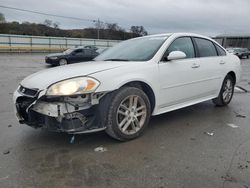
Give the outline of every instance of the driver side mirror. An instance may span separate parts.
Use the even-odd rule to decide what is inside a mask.
[[[168,62],[169,61],[174,60],[182,59],[186,58],[186,54],[184,52],[180,51],[172,51],[172,53],[171,51],[167,57]]]

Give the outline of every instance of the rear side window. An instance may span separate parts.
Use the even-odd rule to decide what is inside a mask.
[[[215,44],[217,51],[219,56],[226,56],[226,54],[225,50],[222,49],[222,48]]]
[[[84,49],[84,55],[89,56],[93,55],[92,54],[92,50],[88,49]]]
[[[198,50],[199,57],[206,57],[217,56],[217,52],[215,47],[213,43],[213,42],[210,41],[205,39],[199,38],[194,38],[195,41],[197,46]]]
[[[186,58],[194,58],[195,56],[194,48],[193,45],[192,41],[190,37],[180,37],[182,38],[177,38],[169,47],[166,53],[168,53],[165,55],[169,55],[170,52],[175,51],[181,51],[185,53],[186,54]]]

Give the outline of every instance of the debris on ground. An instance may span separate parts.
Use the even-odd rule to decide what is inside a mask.
[[[247,93],[249,91],[244,88],[240,86],[235,86],[235,91],[238,92],[242,92]]]
[[[222,179],[224,179],[224,181],[231,182],[237,182],[237,180],[233,177],[228,174],[225,175],[227,176],[221,176]]]
[[[197,138],[192,138],[194,137],[190,138],[190,140],[195,141],[196,139]]]
[[[0,181],[3,180],[10,178],[8,177],[10,176],[6,176],[1,178],[0,177]]]
[[[248,168],[247,164],[246,166],[240,165],[239,164],[238,169],[242,169],[241,170]]]
[[[238,169],[242,169],[241,170],[249,168],[248,167],[248,165],[243,165],[239,163],[238,164]]]
[[[209,136],[214,136],[214,133],[212,132],[204,132],[204,134],[207,134]]]
[[[161,149],[165,149],[165,146],[161,145],[163,146],[160,146]]]
[[[9,123],[8,127],[12,127],[11,123],[10,125]]]
[[[4,155],[10,154],[10,149],[8,149],[4,151],[3,152]]]
[[[75,135],[73,135],[70,140],[70,144],[74,144],[75,139]]]
[[[239,126],[234,124],[228,123],[227,125],[232,128],[238,128]]]
[[[250,186],[246,185],[242,185],[246,188],[250,188]]]
[[[247,117],[245,115],[237,114],[236,117],[245,118]]]
[[[107,150],[107,148],[100,146],[94,149],[95,152],[100,152],[100,153],[108,151]]]
[[[236,112],[233,112],[237,115],[235,116],[241,118],[246,118],[246,115],[243,115]]]

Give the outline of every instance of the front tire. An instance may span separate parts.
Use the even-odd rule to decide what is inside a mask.
[[[112,137],[118,140],[122,141],[126,141],[134,139],[141,135],[144,130],[147,126],[150,119],[151,113],[151,108],[149,100],[146,94],[141,90],[137,88],[133,87],[123,87],[113,93],[112,96],[111,104],[108,110],[107,123],[106,133]]]
[[[67,65],[68,63],[69,62],[65,59],[60,59],[59,62],[59,66]]]
[[[235,82],[232,76],[231,75],[227,75],[224,80],[218,97],[212,100],[213,102],[216,106],[225,106],[229,104],[230,103],[234,93],[234,90]]]

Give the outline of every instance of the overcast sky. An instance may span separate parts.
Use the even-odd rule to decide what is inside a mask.
[[[212,36],[225,33],[250,33],[250,0],[154,0],[156,1],[148,0],[1,0],[0,5],[10,6],[53,14],[90,19],[99,19],[104,22],[117,23],[122,27],[126,29],[130,28],[131,25],[143,25],[150,34],[169,32],[193,32]],[[0,10],[5,16],[7,21],[11,21],[16,20],[21,22],[25,21],[42,23],[45,19],[48,19],[59,22],[61,28],[82,28],[92,26],[94,25],[90,22],[86,22],[71,20],[39,15],[1,8]]]

